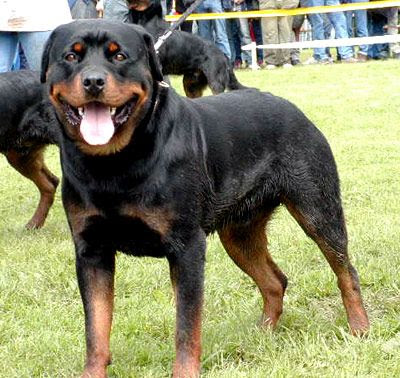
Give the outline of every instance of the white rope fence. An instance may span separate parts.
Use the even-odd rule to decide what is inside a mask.
[[[324,48],[346,46],[352,46],[367,45],[381,43],[400,43],[400,34],[390,35],[350,38],[332,39],[317,40],[273,44],[256,45],[255,41],[250,44],[242,46],[242,50],[251,51],[252,61],[250,67],[251,69],[255,70],[260,68],[257,62],[257,49],[299,49]],[[335,6],[327,6],[315,7],[311,13],[312,8],[299,8],[289,11],[293,11],[299,14],[316,13],[317,8],[320,13],[325,13],[336,12],[340,10],[373,9],[400,5],[400,1],[386,1],[378,2],[374,1],[369,3],[352,3],[342,4]],[[283,12],[287,12],[288,10],[283,10]],[[351,7],[355,5],[358,7]]]
[[[295,49],[318,48],[350,46],[366,45],[380,43],[395,43],[400,42],[400,34],[395,35],[390,35],[366,37],[351,38],[331,39],[296,42],[258,45],[254,41],[250,44],[242,46],[242,50],[251,51],[252,58],[251,69],[259,69],[257,62],[257,49]]]

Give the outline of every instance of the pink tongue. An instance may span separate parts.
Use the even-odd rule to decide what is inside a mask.
[[[115,130],[113,122],[111,118],[109,107],[99,103],[90,103],[85,106],[84,110],[84,114],[81,122],[80,129],[81,134],[86,142],[91,145],[102,145],[107,144],[112,137]]]

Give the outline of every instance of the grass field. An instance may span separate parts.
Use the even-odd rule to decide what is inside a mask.
[[[349,335],[344,311],[334,276],[320,252],[283,208],[278,211],[268,230],[271,254],[289,278],[283,316],[276,332],[262,331],[255,325],[261,313],[261,297],[254,285],[230,260],[222,248],[216,236],[210,238],[207,255],[203,331],[203,377],[261,377],[395,377],[400,375],[400,62],[389,61],[361,64],[299,67],[289,70],[237,72],[242,83],[270,91],[293,101],[318,125],[330,142],[337,160],[348,227],[351,257],[360,274],[363,293],[372,326],[369,336],[362,340]],[[77,377],[82,368],[84,356],[84,333],[83,312],[75,277],[73,249],[59,195],[43,230],[27,232],[23,226],[33,213],[37,200],[37,194],[32,184],[12,170],[1,155],[0,167],[0,377]],[[174,353],[174,308],[166,261],[147,258],[137,259],[119,255],[117,263],[115,313],[111,345],[114,363],[109,368],[109,377],[169,377]],[[56,147],[47,149],[47,161],[52,170],[60,176],[58,153]]]

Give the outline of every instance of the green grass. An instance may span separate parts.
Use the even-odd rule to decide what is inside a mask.
[[[293,101],[318,125],[330,142],[337,160],[349,233],[351,257],[360,274],[363,294],[372,325],[369,337],[360,340],[349,335],[343,307],[333,274],[318,249],[305,235],[284,209],[279,210],[268,228],[271,254],[289,279],[282,319],[276,332],[262,331],[255,326],[261,311],[261,297],[254,285],[230,260],[215,237],[209,239],[206,270],[202,365],[204,377],[400,377],[400,178],[400,109],[399,80],[400,61],[365,63],[367,64],[298,67],[288,70],[237,72],[242,83],[269,91]],[[57,199],[44,228],[38,231],[25,231],[23,226],[33,213],[37,200],[37,194],[32,184],[20,176],[0,156],[0,377],[75,377],[82,370],[84,354],[83,312],[75,278],[73,249],[58,192]],[[114,362],[109,369],[110,377],[169,377],[174,353],[174,309],[167,265],[163,260],[129,258],[120,254],[117,262],[115,314],[111,343]],[[49,148],[46,156],[50,168],[60,176],[57,148]]]

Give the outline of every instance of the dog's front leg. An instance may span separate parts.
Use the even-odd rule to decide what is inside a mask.
[[[176,305],[176,333],[175,337],[176,351],[176,357],[173,370],[173,378],[194,378],[199,376],[200,372],[201,340],[201,319],[203,299],[204,273],[204,266],[206,242],[206,238],[203,231],[199,231],[192,239],[185,244],[183,250],[174,253],[173,257],[169,257],[171,279],[174,290]]]
[[[76,267],[79,287],[84,307],[85,317],[86,344],[87,350],[85,367],[82,377],[87,378],[102,378],[107,376],[106,367],[111,363],[111,357],[109,343],[112,319],[114,290],[115,252],[106,251],[108,253],[96,251],[92,253],[87,249],[78,248],[77,252]]]

